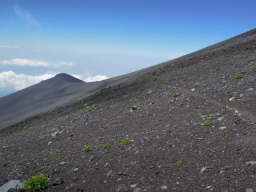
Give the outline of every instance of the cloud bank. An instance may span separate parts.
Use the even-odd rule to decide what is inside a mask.
[[[24,58],[13,58],[15,59],[6,60],[2,60],[0,61],[0,65],[20,66],[35,67],[60,67],[69,66],[73,66],[73,63],[71,62],[62,61],[58,62],[54,62],[50,63],[45,61],[39,60],[35,60]]]
[[[5,72],[0,72],[0,91],[2,87],[3,88],[13,89],[16,91],[20,90],[44,80],[54,77],[57,74],[55,73],[47,73],[40,75],[32,75],[22,74],[18,74],[12,71],[7,71]],[[89,74],[84,75],[86,76],[80,75],[78,75],[74,74],[73,76],[78,78],[84,81],[89,82],[100,81],[106,79],[107,79],[107,77],[103,75],[100,75],[92,76]]]

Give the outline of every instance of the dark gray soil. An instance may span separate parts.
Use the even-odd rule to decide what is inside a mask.
[[[109,80],[111,86],[77,102],[57,109],[8,128],[1,132],[0,139],[0,186],[12,179],[23,180],[41,173],[45,174],[49,179],[50,184],[47,191],[125,192],[187,191],[250,192],[256,190],[256,44],[256,30],[252,30],[237,37],[180,58],[143,70]],[[88,144],[93,149],[87,153],[83,150]],[[127,138],[130,143],[124,145],[122,141]],[[103,148],[106,143],[111,144],[110,148]]]

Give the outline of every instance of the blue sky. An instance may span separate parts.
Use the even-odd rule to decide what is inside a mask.
[[[201,0],[132,0],[126,1],[118,0],[20,0],[2,0],[0,4],[0,97],[12,91],[21,89],[50,77],[59,72],[66,72],[87,81],[99,80],[138,70],[197,50],[254,28],[256,13],[256,2],[251,0],[224,1],[220,0],[211,1]]]

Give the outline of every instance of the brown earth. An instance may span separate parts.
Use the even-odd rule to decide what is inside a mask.
[[[250,192],[256,189],[256,40],[256,29],[244,34],[183,57],[137,72],[126,75],[127,79],[78,102],[41,115],[22,123],[17,124],[2,132],[0,138],[0,186],[10,180],[15,179],[24,180],[41,172],[49,178],[49,187],[46,191],[124,192],[161,191],[207,191],[234,192],[241,191]],[[83,151],[85,145],[90,145],[93,149],[88,152]],[[129,138],[130,144],[121,143],[125,138]],[[107,143],[112,145],[106,149],[102,146]]]

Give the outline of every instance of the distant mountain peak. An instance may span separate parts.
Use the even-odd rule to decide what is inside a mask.
[[[85,83],[85,82],[68,74],[64,73],[60,73],[58,74],[53,78],[56,79],[68,82],[81,82]]]

